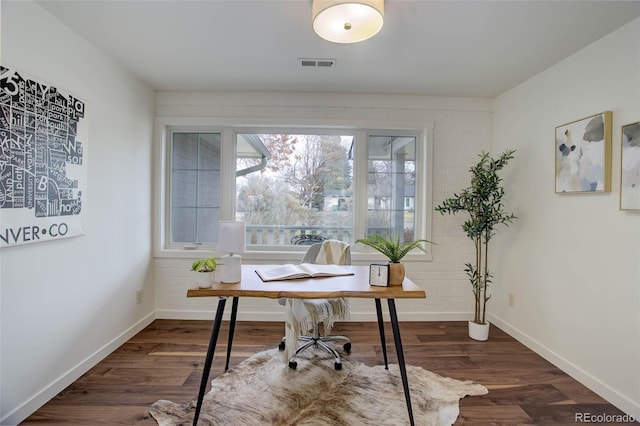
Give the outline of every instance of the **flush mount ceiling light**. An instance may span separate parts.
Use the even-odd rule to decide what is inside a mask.
[[[313,27],[315,32],[321,37],[329,41],[337,43],[353,43],[363,41],[377,34],[383,26],[384,8],[384,0],[312,0]]]

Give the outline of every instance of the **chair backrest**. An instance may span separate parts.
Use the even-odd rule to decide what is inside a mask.
[[[315,263],[317,257],[322,247],[323,243],[316,243],[309,247],[301,263]],[[345,243],[344,252],[344,263],[341,264],[350,265],[351,263],[351,259],[350,246]]]
[[[290,240],[292,245],[311,245],[325,241],[327,238],[320,235],[312,234],[300,234],[298,235],[294,235]]]
[[[303,258],[301,263],[315,263],[317,257],[324,243],[316,243],[310,246]],[[350,245],[346,243],[342,242],[343,246],[344,254],[343,260],[344,258],[344,265],[351,265],[351,260]],[[280,305],[285,306],[286,302],[286,298],[281,298],[277,300]],[[332,241],[331,239],[327,241]]]

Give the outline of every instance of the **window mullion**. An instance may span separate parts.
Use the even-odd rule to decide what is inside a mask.
[[[419,142],[416,147],[416,157],[418,161],[416,164],[416,201],[415,206],[417,238],[431,239],[432,207],[432,179],[433,169],[431,160],[433,153],[433,147],[432,136],[433,126],[423,130],[419,135]],[[420,198],[417,194],[421,194]]]
[[[201,144],[201,134],[198,134],[196,145],[196,154],[195,177],[195,200],[194,204],[195,216],[195,239],[194,244],[198,244],[200,241],[200,235],[198,223],[198,220],[200,212],[199,196],[200,192],[200,166]]]
[[[220,220],[235,220],[236,185],[235,178],[236,161],[235,154],[235,133],[232,129],[226,128],[222,130],[221,157],[220,174],[221,180],[220,195],[221,199],[220,212]]]
[[[368,132],[365,130],[358,130],[355,135],[354,152],[354,205],[353,210],[354,218],[353,223],[354,241],[365,236],[367,225],[367,220],[361,220],[368,217],[367,210],[368,193],[367,189],[368,169]]]

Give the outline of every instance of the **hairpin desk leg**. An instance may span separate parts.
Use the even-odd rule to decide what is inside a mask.
[[[414,426],[414,420],[407,377],[406,368],[399,327],[397,318],[397,314],[394,299],[388,299],[389,310],[391,319],[391,323],[393,331],[399,367],[400,369],[409,418],[411,426]]]
[[[229,367],[230,356],[234,334],[236,320],[238,303],[238,297],[233,297],[229,332],[228,341],[226,358],[225,371],[227,371]]]
[[[386,342],[385,335],[383,318],[382,313],[381,303],[380,299],[376,298],[375,301],[379,330],[381,343],[383,354],[385,369],[389,370],[388,369],[388,363],[386,347]]]
[[[219,300],[211,336],[205,361],[201,383],[197,401],[197,404],[194,416],[193,426],[196,426],[202,405],[203,400],[207,385],[209,375],[211,367],[219,332],[227,297],[220,297]]]

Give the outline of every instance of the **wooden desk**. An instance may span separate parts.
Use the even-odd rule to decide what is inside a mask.
[[[402,286],[380,287],[370,286],[368,282],[369,266],[359,266],[345,265],[344,267],[352,270],[355,275],[298,280],[263,282],[255,272],[255,268],[264,268],[270,265],[242,265],[242,282],[233,284],[214,284],[211,288],[203,289],[196,288],[187,290],[187,297],[219,297],[219,300],[204,366],[193,424],[196,426],[204,397],[227,298],[233,297],[225,371],[228,368],[236,320],[238,301],[239,297],[288,298],[311,299],[345,297],[374,299],[375,303],[385,366],[388,370],[385,333],[380,299],[387,299],[398,360],[410,423],[413,426],[414,422],[403,351],[395,304],[395,299],[404,298],[426,298],[425,291],[406,277]]]

